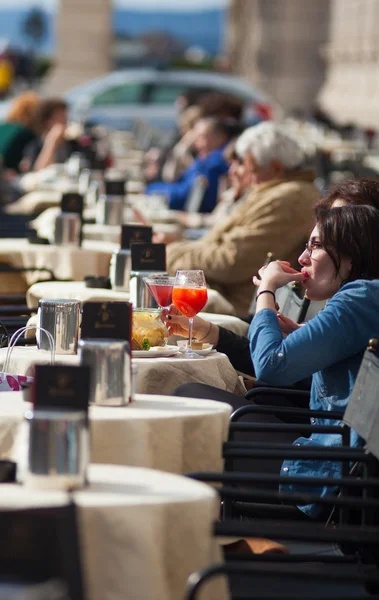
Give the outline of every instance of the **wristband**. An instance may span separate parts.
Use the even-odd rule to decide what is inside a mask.
[[[259,296],[263,294],[267,294],[267,293],[272,295],[274,300],[276,310],[278,311],[281,309],[276,301],[275,293],[270,290],[261,290],[257,295],[257,301],[259,297]]]
[[[209,329],[203,338],[199,340],[197,337],[197,340],[199,342],[201,342],[207,338],[211,331],[213,323],[211,321]]]

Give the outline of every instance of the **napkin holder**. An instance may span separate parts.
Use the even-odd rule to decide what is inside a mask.
[[[96,405],[109,406],[123,406],[131,402],[131,359],[130,346],[132,313],[130,304],[126,302],[88,302],[83,306],[82,336],[79,342],[79,355],[81,364],[90,367],[91,371],[90,401]]]
[[[33,390],[34,408],[25,412],[25,419],[28,426],[28,449],[25,472],[23,478],[25,485],[33,488],[63,490],[70,490],[83,487],[86,482],[87,467],[90,459],[88,422],[88,405],[90,374],[88,367],[56,366],[37,365]]]
[[[123,222],[124,204],[124,197],[118,196],[109,196],[104,194],[99,197],[97,205],[96,216],[96,223],[103,225],[109,225],[116,226]]]
[[[165,248],[165,244],[140,243],[142,244],[131,243],[132,266],[132,270],[130,274],[130,283],[129,287],[130,295],[130,301],[134,308],[157,308],[158,306],[155,300],[149,291],[144,281],[144,278],[158,274],[167,275],[166,269]]]
[[[72,246],[79,247],[81,242],[81,218],[79,214],[75,213],[61,213],[55,218],[54,240],[54,244],[60,246]]]
[[[54,242],[56,245],[75,246],[80,246],[82,239],[82,226],[83,202],[83,195],[72,192],[62,193],[61,206],[61,213],[57,216],[55,221]]]
[[[121,232],[121,248],[113,252],[110,263],[110,276],[112,289],[118,291],[129,292],[129,285],[132,266],[131,252],[130,247],[132,243],[143,242],[151,242],[152,236],[152,227],[135,225],[123,225]]]
[[[104,225],[111,225],[116,226],[123,223],[125,199],[125,190],[126,182],[123,178],[122,180],[105,180],[104,184],[105,188],[105,193],[100,196],[97,207],[96,223]]]
[[[58,300],[40,299],[38,309],[38,326],[48,331],[52,336],[54,343],[55,354],[76,354],[79,331],[79,325],[81,309],[81,302],[77,300]],[[40,336],[37,329],[37,345],[39,350],[50,350],[47,336]]]

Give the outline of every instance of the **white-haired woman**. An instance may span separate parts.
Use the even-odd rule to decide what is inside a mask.
[[[177,242],[167,247],[167,263],[170,274],[175,274],[177,269],[203,269],[208,283],[211,287],[219,290],[234,306],[237,314],[247,315],[253,292],[251,280],[252,273],[257,272],[269,251],[273,252],[278,259],[294,262],[307,236],[309,225],[312,221],[312,208],[319,195],[313,183],[314,173],[303,169],[305,157],[300,145],[279,126],[270,121],[245,130],[237,140],[236,151],[243,163],[244,179],[249,187],[247,195],[231,214],[215,225],[206,236],[195,242]]]

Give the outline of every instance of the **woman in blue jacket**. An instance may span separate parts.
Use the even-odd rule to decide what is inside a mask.
[[[254,277],[253,281],[258,288],[256,314],[251,324],[248,337],[250,353],[257,378],[273,385],[288,386],[312,374],[310,408],[315,409],[341,412],[341,419],[348,402],[368,340],[379,335],[379,211],[372,206],[350,205],[329,209],[316,209],[316,225],[299,260],[302,267],[301,272],[296,271],[287,262],[276,261],[259,271],[260,278]],[[328,300],[326,308],[310,321],[284,337],[278,320],[275,299],[276,290],[292,281],[302,282],[309,300]],[[329,477],[340,476],[340,462],[302,460],[284,461],[280,471],[284,475]],[[298,445],[340,446],[342,441],[339,435],[313,434],[308,438],[299,438],[294,442]],[[212,324],[205,338],[207,342],[218,344],[220,329]],[[181,317],[170,315],[169,323],[173,332],[184,325]],[[317,510],[314,505],[300,507],[308,516],[317,516]],[[359,445],[358,436],[352,431],[351,445]],[[194,327],[199,340],[201,325],[198,321]],[[236,397],[235,407],[247,402],[242,398]],[[220,399],[233,402],[233,394],[227,399],[225,391]],[[327,493],[327,488],[320,487],[318,491],[321,496]],[[323,424],[336,424],[336,421],[322,420]],[[204,391],[204,397],[217,397]],[[312,418],[313,425],[321,422]],[[207,322],[202,330],[209,329]]]

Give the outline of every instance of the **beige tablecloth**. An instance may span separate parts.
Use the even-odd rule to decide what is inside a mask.
[[[77,299],[83,301],[105,301],[109,300],[128,301],[129,297],[129,293],[117,292],[112,290],[92,288],[86,288],[84,282],[43,282],[32,285],[27,292],[27,301],[29,308],[37,308],[39,299]],[[241,325],[242,321],[234,317],[228,317],[234,314],[232,305],[217,291],[208,289],[208,301],[205,310],[208,313],[215,313],[221,316],[220,324],[224,325],[228,328],[228,323],[235,325],[239,322],[237,334],[243,330]]]
[[[83,567],[88,600],[178,600],[183,598],[187,579],[192,572],[220,560],[219,549],[211,534],[213,521],[217,518],[219,505],[215,492],[208,486],[179,476],[146,469],[105,465],[92,465],[89,469],[89,488],[73,493],[73,498],[78,507],[78,525]],[[1,486],[0,509],[16,510],[20,508],[64,505],[68,503],[68,495],[62,492],[29,490],[21,486],[8,484]],[[226,591],[216,582],[208,587],[207,600],[224,600]]]
[[[108,242],[84,240],[82,248],[31,244],[26,239],[9,239],[5,238],[0,240],[0,263],[5,263],[17,267],[48,269],[53,272],[56,278],[80,281],[87,275],[108,275],[110,259],[113,251],[117,246]],[[23,277],[28,287],[38,280],[49,275],[34,271],[23,274]]]
[[[222,444],[227,438],[229,419],[231,408],[228,404],[202,399],[137,394],[133,403],[125,407],[111,407],[91,406],[89,411],[91,436],[91,460],[96,463],[146,467],[181,474],[198,471],[221,471],[223,466],[222,461]],[[0,459],[20,461],[24,447],[22,426],[24,411],[30,404],[24,402],[24,398],[28,398],[28,392],[0,392]]]
[[[192,360],[185,359],[182,355],[168,358],[133,358],[133,363],[137,368],[137,374],[135,384],[135,392],[146,394],[170,395],[180,385],[187,383],[203,383],[217,387],[233,393],[244,395],[246,391],[237,373],[226,356],[221,353],[215,352],[207,356]],[[11,353],[8,372],[20,375],[34,375],[33,364],[50,364],[50,352],[37,349],[33,346],[16,346]],[[79,364],[78,355],[56,355],[56,364],[69,364],[74,365]],[[0,368],[2,370],[6,354],[6,347],[0,350]]]
[[[83,238],[86,240],[96,240],[110,242],[120,245],[121,235],[121,224],[117,226],[96,224],[85,224],[83,227]],[[36,218],[30,224],[36,230],[39,237],[48,239],[52,243],[54,239],[55,219],[60,213],[60,207],[50,207],[45,210]],[[158,223],[153,225],[153,233],[169,234],[173,241],[180,239],[182,236],[183,227],[177,223]],[[128,207],[124,216],[125,223],[133,224],[139,224],[136,220],[134,213]],[[86,208],[84,212],[84,219],[96,218],[96,210],[93,208]]]

